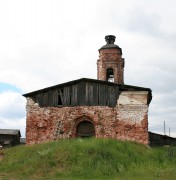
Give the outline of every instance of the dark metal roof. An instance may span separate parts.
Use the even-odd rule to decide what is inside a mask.
[[[21,135],[20,130],[10,129],[0,129],[0,134],[3,135],[1,134],[6,135],[15,135],[19,134],[21,138]]]
[[[176,138],[175,137],[167,136],[169,135],[164,135],[152,132],[149,131],[149,133],[148,131],[149,135],[156,135],[166,139],[175,139],[176,141]]]
[[[106,38],[105,39],[107,44],[103,46],[98,50],[100,51],[102,49],[108,49],[115,48],[120,50],[120,54],[122,55],[122,50],[118,45],[114,44],[115,40],[116,37],[113,35],[108,35],[104,37]]]
[[[100,48],[100,50],[103,49],[116,48],[121,49],[118,45],[114,44],[107,44],[103,46]]]
[[[113,83],[111,82],[99,80],[84,78],[80,78],[82,79],[79,79],[71,81],[64,83],[49,87],[35,91],[28,93],[22,95],[25,97],[29,97],[33,95],[41,92],[45,92],[49,90],[51,90],[57,88],[61,88],[65,86],[70,86],[68,85],[76,84],[82,82],[91,82],[95,83],[104,84],[112,86],[118,86],[120,91],[148,91],[150,94],[151,97],[151,89],[142,87],[129,85]],[[151,99],[150,100],[151,102]]]

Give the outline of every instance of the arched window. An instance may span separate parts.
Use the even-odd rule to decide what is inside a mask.
[[[108,68],[107,70],[107,74],[106,78],[107,76],[107,81],[112,82],[114,82],[114,72],[112,68]]]

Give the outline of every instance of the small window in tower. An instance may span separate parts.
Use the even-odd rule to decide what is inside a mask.
[[[112,68],[108,68],[110,69],[107,69],[107,81],[112,82],[114,82],[114,72]]]

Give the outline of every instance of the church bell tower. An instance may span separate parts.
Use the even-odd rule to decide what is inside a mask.
[[[106,35],[105,38],[107,44],[103,46],[99,49],[99,58],[97,61],[97,79],[100,80],[112,82],[120,84],[124,84],[124,58],[122,58],[122,50],[119,46],[114,44],[115,40],[116,37],[113,35]]]

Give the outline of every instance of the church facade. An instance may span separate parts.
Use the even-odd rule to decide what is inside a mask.
[[[109,35],[105,37],[106,44],[99,49],[99,58],[97,61],[97,79],[92,79],[84,78],[68,82],[25,94],[24,95],[27,99],[26,112],[26,144],[33,144],[47,141],[51,141],[68,138],[86,137],[107,138],[111,138],[119,140],[128,140],[138,142],[144,144],[149,144],[148,135],[148,110],[150,102],[152,98],[151,90],[148,88],[133,86],[124,84],[124,60],[122,57],[122,49],[114,43],[115,41],[115,36]]]

